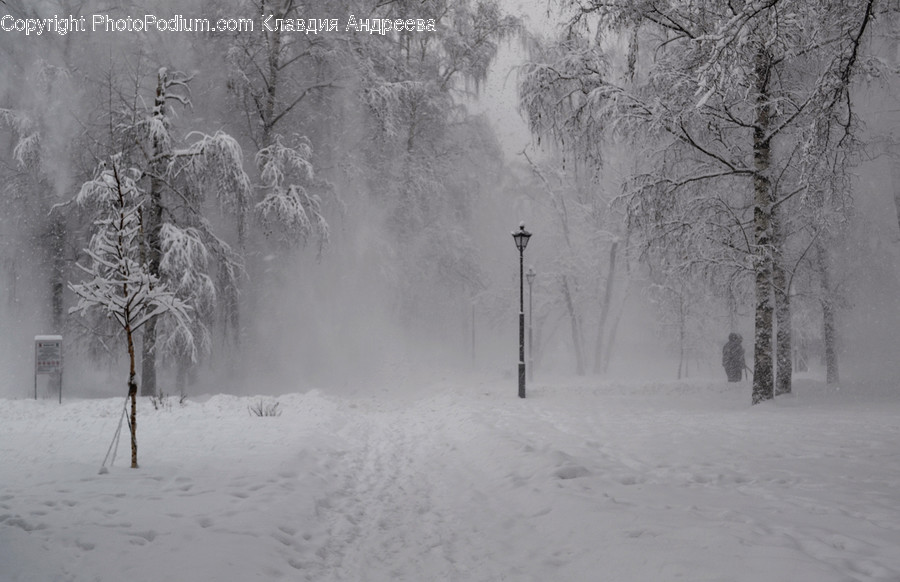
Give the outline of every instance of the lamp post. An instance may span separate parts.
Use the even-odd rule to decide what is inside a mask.
[[[524,222],[520,224],[519,231],[514,231],[512,234],[520,255],[520,301],[519,324],[519,358],[518,373],[519,377],[518,388],[518,395],[521,399],[526,397],[525,387],[526,385],[525,362],[524,347],[524,272],[523,261],[524,251],[532,234],[525,230]]]
[[[533,381],[533,374],[534,370],[533,359],[533,348],[532,323],[533,303],[532,298],[533,284],[536,274],[531,266],[525,276],[529,284],[529,304],[528,327],[528,378],[529,382]]]

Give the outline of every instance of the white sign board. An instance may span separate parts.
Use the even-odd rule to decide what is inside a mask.
[[[62,369],[62,336],[54,335],[40,335],[35,337],[35,374],[49,374],[60,373]]]
[[[62,373],[63,369],[62,346],[62,336],[58,335],[39,335],[35,337],[35,373],[34,396],[37,400],[38,388],[37,378],[39,374],[50,374],[56,377],[60,404],[62,393]]]

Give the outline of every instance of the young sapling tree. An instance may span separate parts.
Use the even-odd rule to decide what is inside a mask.
[[[90,262],[89,266],[78,265],[87,275],[86,281],[67,285],[78,297],[77,304],[69,312],[83,315],[98,311],[113,319],[124,332],[129,359],[128,396],[130,400],[131,468],[138,468],[136,429],[136,403],[137,389],[135,359],[134,333],[149,321],[165,316],[192,345],[189,307],[152,274],[145,256],[143,209],[144,192],[136,185],[141,176],[139,170],[122,168],[117,157],[102,167],[94,179],[83,184],[76,201],[79,205],[97,207],[100,215],[94,222],[94,232],[86,252]]]

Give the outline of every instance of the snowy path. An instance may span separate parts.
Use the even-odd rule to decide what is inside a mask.
[[[344,581],[535,581],[562,580],[899,581],[900,571],[900,398],[867,402],[823,397],[822,387],[810,384],[795,397],[751,409],[742,393],[720,385],[613,386],[535,385],[525,402],[515,398],[513,386],[475,381],[440,384],[414,394],[396,390],[370,397],[342,398],[313,393],[280,397],[282,417],[252,418],[246,411],[251,399],[222,396],[158,412],[144,403],[139,418],[141,470],[126,469],[126,446],[108,476],[96,473],[117,420],[122,401],[0,401],[0,581],[287,580]]]
[[[449,547],[444,542],[444,518],[434,503],[433,473],[426,461],[439,445],[424,428],[418,418],[410,410],[388,413],[357,408],[362,416],[339,433],[347,442],[349,450],[336,452],[334,482],[337,486],[317,501],[320,516],[328,525],[328,536],[317,554],[322,560],[318,571],[309,575],[312,580],[411,579],[426,572],[446,570],[453,562]],[[426,561],[432,562],[427,569],[421,563]]]

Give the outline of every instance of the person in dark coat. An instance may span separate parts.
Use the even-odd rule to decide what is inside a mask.
[[[736,333],[731,333],[727,343],[723,346],[722,364],[725,369],[729,382],[739,382],[742,378],[743,371],[746,366],[745,361],[745,353],[742,344],[742,338],[740,334]]]

